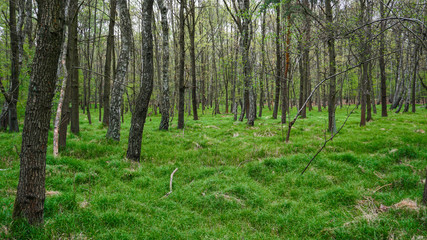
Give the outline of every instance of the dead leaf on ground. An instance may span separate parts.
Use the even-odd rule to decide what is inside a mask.
[[[59,195],[62,193],[58,191],[46,191],[46,196],[52,196]]]
[[[419,207],[416,202],[410,199],[405,199],[397,203],[392,206],[395,209],[406,209],[413,210],[418,212],[420,208]]]
[[[414,132],[420,133],[423,134],[426,132],[422,129],[419,129]]]
[[[85,200],[81,202],[80,201],[79,206],[82,208],[86,208],[89,204],[90,203]]]
[[[393,153],[397,151],[399,149],[393,149],[389,151],[389,153]]]

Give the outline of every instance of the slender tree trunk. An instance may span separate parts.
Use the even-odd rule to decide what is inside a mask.
[[[184,127],[184,121],[185,89],[184,82],[185,54],[185,27],[185,23],[184,25],[185,19],[184,11],[186,8],[186,0],[181,0],[181,4],[179,14],[179,20],[180,22],[179,27],[180,31],[179,36],[179,70],[178,74],[179,84],[178,88],[179,88],[178,112],[178,129],[183,129]]]
[[[416,95],[415,82],[416,82],[417,70],[419,62],[419,44],[417,43],[415,43],[416,47],[415,45],[414,61],[414,65],[413,76],[411,84],[411,103],[412,107],[411,110],[414,114],[416,111],[416,98],[415,100]]]
[[[14,219],[25,218],[31,225],[41,225],[43,220],[45,193],[45,178],[46,154],[49,126],[52,104],[57,76],[57,67],[63,39],[64,1],[56,0],[38,0],[38,37],[36,51],[32,67],[32,75],[31,77],[22,138],[22,147],[20,157],[20,174],[13,214]]]
[[[10,83],[11,81],[9,92],[10,100],[8,103],[8,114],[9,132],[19,132],[19,128],[17,114],[17,105],[19,94],[19,81],[20,63],[20,59],[19,54],[22,41],[19,40],[20,36],[18,36],[17,26],[16,19],[16,5],[15,0],[9,0],[9,12],[10,16],[9,25],[10,30],[11,50],[11,76]]]
[[[318,84],[321,80],[321,77],[320,66],[319,51],[317,47],[315,50],[316,58],[317,76],[318,81],[317,82]],[[318,112],[322,112],[321,94],[321,93],[320,89],[317,94],[317,100]],[[323,88],[324,88],[324,86],[320,86]]]
[[[67,128],[69,120],[69,99],[67,95],[69,95],[70,84],[70,80],[68,76],[68,70],[70,66],[69,60],[69,56],[67,53],[68,46],[68,42],[64,39],[60,60],[58,64],[58,70],[62,65],[63,73],[63,77],[59,100],[55,119],[54,124],[53,149],[53,153],[54,157],[57,157],[59,152],[59,147],[65,147],[66,141]],[[65,13],[66,18],[69,19],[68,12],[69,6],[66,6]],[[64,38],[67,34],[67,25],[64,25]]]
[[[154,73],[153,64],[153,40],[151,22],[153,10],[153,0],[144,0],[142,10],[143,8],[142,17],[143,22],[142,37],[143,67],[141,88],[137,98],[137,103],[132,117],[129,135],[127,154],[127,158],[136,161],[140,161],[142,137],[148,109],[150,98],[153,88],[153,71]]]
[[[163,57],[162,68],[162,108],[161,112],[162,116],[159,128],[161,130],[168,130],[169,126],[169,111],[170,107],[169,92],[169,28],[168,24],[167,13],[168,9],[165,5],[163,0],[157,0],[158,5],[160,9],[161,14],[162,36],[162,53]]]
[[[276,48],[276,82],[275,99],[273,113],[273,119],[277,119],[279,102],[280,95],[280,91],[281,71],[281,61],[282,63],[280,48],[280,19],[280,7],[278,4],[276,7],[277,16],[276,14],[276,36],[275,40]]]
[[[284,76],[283,81],[281,84],[281,93],[282,97],[281,112],[282,110],[281,117],[281,122],[282,124],[286,123],[286,114],[288,102],[287,95],[288,90],[287,89],[288,76],[290,61],[290,45],[291,35],[290,26],[291,28],[290,21],[290,14],[288,14],[287,21],[288,27],[287,25],[286,43],[285,64]]]
[[[384,35],[386,34],[381,34],[380,37],[380,43],[379,56],[380,54],[379,63],[381,79],[381,91],[382,117],[387,117],[387,100],[386,81],[385,62],[384,58],[385,48],[385,44]],[[385,17],[384,9],[384,5],[383,1],[380,1],[380,8],[381,18]],[[380,30],[381,32],[385,32],[386,24],[385,20],[380,23]]]
[[[113,84],[112,95],[112,99],[110,106],[109,124],[107,134],[107,138],[110,138],[116,141],[120,141],[120,133],[121,123],[120,119],[121,115],[121,109],[123,98],[124,87],[127,71],[132,41],[132,28],[130,16],[129,11],[127,5],[127,0],[119,0],[120,15],[121,21],[120,20],[121,36],[121,50],[117,66],[117,70]]]
[[[197,97],[196,92],[197,88],[196,77],[196,66],[195,45],[195,38],[196,18],[195,9],[196,7],[195,0],[190,0],[189,13],[188,29],[190,42],[190,50],[191,68],[192,88],[192,96],[192,102],[193,118],[194,120],[198,120],[197,105]]]
[[[80,131],[79,124],[79,71],[77,67],[79,66],[79,60],[77,43],[78,37],[78,33],[77,29],[78,25],[78,0],[70,0],[70,16],[73,16],[72,20],[69,27],[69,41],[68,45],[71,64],[70,68],[68,71],[71,83],[71,105],[72,103],[71,112],[71,124],[70,128],[71,132],[75,134],[79,134],[79,129]]]
[[[331,0],[325,0],[326,18],[330,27],[327,32],[328,32],[328,38],[327,43],[329,55],[329,75],[331,76],[335,75],[336,71],[335,52],[335,40],[333,34],[333,29],[331,28],[333,25],[333,16],[332,11]],[[330,81],[329,88],[328,111],[328,131],[333,135],[336,131],[335,113],[336,93],[336,77],[332,77],[329,81]]]
[[[111,60],[114,42],[114,30],[116,14],[116,7],[117,3],[116,0],[110,0],[110,14],[109,28],[107,40],[106,53],[106,57],[104,69],[104,84],[103,105],[104,109],[103,120],[103,124],[107,126],[109,125],[110,108],[110,104],[111,72],[111,64],[115,64],[114,62],[112,63]]]
[[[261,30],[262,34],[261,39],[261,69],[260,88],[260,92],[259,105],[260,105],[259,112],[259,117],[262,117],[262,113],[264,102],[264,88],[263,83],[265,80],[265,40],[266,22],[265,24],[266,16],[266,11],[263,11],[262,16]]]

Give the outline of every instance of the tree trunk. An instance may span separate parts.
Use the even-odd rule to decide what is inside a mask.
[[[162,53],[163,57],[162,68],[162,109],[162,113],[161,111],[162,116],[159,128],[161,130],[168,130],[169,126],[169,111],[170,107],[169,92],[169,29],[167,15],[167,8],[165,5],[163,0],[157,0],[158,5],[160,9],[161,14],[162,34]]]
[[[179,27],[180,31],[179,36],[179,70],[178,74],[179,86],[178,85],[179,90],[178,111],[178,129],[183,129],[184,127],[184,119],[185,91],[184,80],[185,48],[185,33],[184,22],[185,20],[184,11],[186,7],[186,0],[181,0],[181,4],[179,14],[179,20],[180,22]]]
[[[273,119],[277,119],[280,94],[280,90],[281,72],[281,65],[282,59],[281,61],[280,42],[280,7],[278,4],[276,7],[277,16],[276,14],[276,35],[275,39],[276,51],[276,82],[275,99],[273,113]]]
[[[19,81],[20,63],[20,59],[19,55],[20,49],[22,43],[19,39],[16,21],[16,4],[14,0],[9,0],[10,8],[9,6],[10,17],[9,26],[10,30],[11,50],[11,76],[10,83],[11,81],[9,92],[10,100],[8,103],[8,114],[9,132],[19,132],[19,128],[17,114],[17,105],[19,94]]]
[[[283,81],[281,84],[281,88],[282,102],[281,107],[282,105],[281,112],[282,110],[281,117],[281,122],[282,124],[286,123],[286,114],[288,102],[287,95],[288,90],[287,89],[288,76],[290,61],[290,41],[291,35],[290,26],[291,28],[290,21],[290,13],[289,13],[287,18],[287,22],[288,26],[287,25],[286,43],[285,64],[284,76]]]
[[[43,222],[43,218],[45,194],[45,180],[46,154],[49,126],[52,104],[57,76],[57,67],[63,39],[64,1],[56,0],[38,0],[38,34],[36,51],[32,67],[32,76],[31,76],[22,137],[22,147],[20,157],[20,174],[13,214],[14,219],[25,218],[31,225],[41,225]]]
[[[114,30],[116,14],[116,0],[110,0],[110,17],[108,35],[107,40],[106,53],[106,57],[104,69],[104,85],[103,104],[104,110],[103,119],[103,123],[105,126],[109,126],[110,107],[110,103],[111,73],[111,64],[116,64],[111,62],[112,53],[113,49],[114,41]]]
[[[196,18],[195,9],[196,7],[195,0],[190,0],[189,13],[188,24],[188,28],[190,44],[190,49],[191,71],[191,76],[192,80],[191,91],[192,89],[191,96],[192,102],[193,118],[194,120],[198,120],[197,106],[197,97],[196,92],[197,88],[196,77],[196,66],[195,45],[195,36]]]
[[[127,158],[136,161],[140,161],[141,150],[142,136],[148,110],[148,106],[153,88],[153,40],[151,24],[153,9],[153,0],[144,0],[143,5],[142,19],[143,23],[142,36],[143,68],[140,91],[137,98],[137,103],[135,107],[134,113],[132,116],[130,131],[129,136],[127,154]]]
[[[328,38],[327,43],[329,55],[329,75],[334,76],[336,72],[335,51],[335,41],[332,28],[333,24],[333,16],[332,11],[331,0],[325,0],[326,16],[327,22],[330,27],[327,32],[328,34]],[[336,92],[336,77],[332,77],[329,81],[330,81],[329,87],[328,110],[328,131],[333,135],[336,131],[335,111],[336,95],[335,90]]]
[[[110,106],[109,123],[107,134],[107,138],[110,138],[116,141],[120,141],[120,133],[121,123],[120,119],[121,115],[121,109],[123,98],[124,87],[127,71],[132,41],[132,28],[130,16],[126,0],[119,0],[120,15],[121,41],[121,50],[117,66],[117,70],[115,76],[114,83],[113,81],[112,97]]]
[[[415,43],[416,47],[415,45],[414,61],[414,65],[413,76],[411,84],[411,102],[412,108],[411,110],[414,114],[416,111],[416,104],[415,95],[416,97],[415,90],[416,92],[415,85],[417,73],[417,70],[419,62],[419,44],[417,43]]]
[[[66,101],[66,95],[70,92],[66,90],[69,89],[69,85],[68,68],[70,64],[68,62],[69,58],[67,52],[68,44],[66,40],[64,39],[60,60],[58,64],[58,69],[60,69],[62,64],[63,72],[64,72],[63,77],[59,100],[54,123],[53,148],[53,153],[54,157],[58,157],[60,142],[59,144],[60,134],[61,129],[63,136],[65,131],[65,135],[61,139],[64,147],[66,143],[66,137],[68,121],[68,117],[65,112],[69,110],[69,108],[66,108],[66,104],[69,104]],[[64,38],[67,34],[67,24],[64,27]],[[68,18],[68,6],[66,6],[65,13],[66,18]]]
[[[380,34],[380,41],[379,56],[380,54],[379,63],[381,79],[381,91],[382,117],[387,117],[387,100],[386,81],[385,62],[384,58],[385,46],[384,34]],[[381,18],[385,17],[384,9],[384,5],[383,1],[380,1],[380,10]],[[385,20],[380,23],[380,32],[385,32],[386,24]]]
[[[265,40],[266,22],[265,24],[266,16],[266,11],[263,11],[262,15],[261,32],[262,36],[261,37],[261,68],[260,87],[260,91],[259,106],[260,104],[259,111],[259,117],[262,117],[262,113],[264,102],[264,88],[263,83],[265,79]]]
[[[77,67],[79,66],[79,60],[77,43],[78,37],[78,33],[77,29],[78,25],[78,0],[70,0],[70,16],[73,16],[72,20],[69,27],[69,41],[68,45],[71,62],[71,68],[68,70],[71,83],[71,101],[72,105],[71,112],[71,124],[70,128],[71,132],[75,134],[79,134],[79,129],[80,131],[79,124],[79,71]]]

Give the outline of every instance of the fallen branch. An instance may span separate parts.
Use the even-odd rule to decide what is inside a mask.
[[[391,183],[384,185],[379,187],[372,192],[374,193],[380,190],[385,187],[390,186],[393,184]]]
[[[302,176],[312,162],[317,156],[325,147],[327,143],[333,139],[341,130],[344,126],[349,118],[356,108],[358,106],[354,107],[348,115],[344,122],[341,126],[336,133],[332,134],[332,135],[329,139],[325,140],[324,144],[323,145],[316,153],[309,162],[305,168],[302,172],[301,174]]]
[[[172,192],[173,191],[172,186],[173,181],[173,177],[175,173],[178,169],[177,167],[171,174],[170,179],[170,191],[165,195],[162,197],[164,198],[168,197]]]

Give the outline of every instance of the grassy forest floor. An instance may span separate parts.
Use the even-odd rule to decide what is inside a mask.
[[[21,144],[21,134],[0,133],[0,234],[0,238],[63,239],[204,239],[318,239],[323,238],[356,239],[425,239],[427,235],[427,209],[421,205],[427,161],[427,110],[419,105],[416,113],[390,114],[382,119],[378,113],[366,127],[359,127],[360,110],[356,110],[339,134],[319,155],[305,174],[301,176],[301,172],[314,154],[323,145],[327,123],[327,111],[318,114],[317,109],[307,113],[308,119],[299,119],[293,128],[289,145],[282,142],[287,130],[265,110],[263,117],[256,120],[254,127],[249,127],[243,122],[234,122],[231,115],[211,116],[211,109],[196,122],[186,115],[186,130],[177,130],[176,117],[170,131],[158,131],[160,116],[148,116],[143,139],[141,163],[125,160],[130,119],[127,114],[121,131],[122,139],[119,144],[105,140],[106,129],[96,119],[91,126],[81,113],[81,136],[69,135],[66,148],[57,159],[52,156],[52,130],[49,136],[46,175],[45,229],[34,228],[18,222],[12,224],[12,212],[19,173],[19,160],[17,152]],[[337,126],[341,125],[349,110],[337,108]],[[167,197],[163,197],[169,190],[170,174],[178,167],[173,179],[173,192]]]

